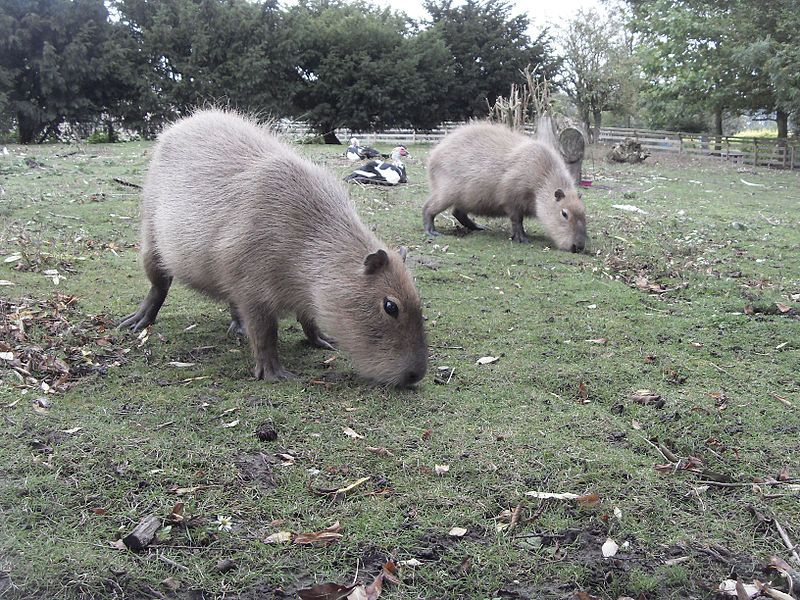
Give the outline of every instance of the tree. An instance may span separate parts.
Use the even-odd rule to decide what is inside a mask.
[[[300,50],[296,66],[302,82],[293,100],[301,117],[308,120],[328,143],[338,143],[333,130],[343,126],[357,130],[371,130],[410,124],[427,128],[441,121],[444,101],[449,87],[449,56],[443,42],[436,32],[426,31],[414,36],[404,15],[374,8],[366,4],[341,2],[337,0],[309,0],[289,9],[290,28]]]
[[[108,57],[119,54],[119,42],[114,26],[109,22],[107,9],[102,0],[8,0],[0,5],[0,86],[0,95],[16,121],[20,143],[30,143],[41,139],[63,122],[77,122],[98,118],[115,100],[126,92],[126,82],[118,76],[117,64]]]
[[[638,79],[629,47],[620,33],[623,29],[622,23],[612,17],[603,17],[595,10],[581,10],[566,25],[559,36],[563,50],[562,86],[577,106],[587,129],[591,131],[590,117],[593,118],[595,139],[601,126],[602,112],[624,106],[629,107],[633,101],[636,89],[632,81]]]
[[[290,100],[299,78],[293,67],[293,48],[284,23],[284,15],[274,0],[255,4],[244,0],[164,0],[157,2],[142,0],[117,0],[115,6],[123,25],[135,40],[141,62],[137,66],[139,87],[135,102],[126,108],[126,123],[146,133],[155,133],[164,122],[206,103],[225,104],[245,111],[284,115],[291,110]]]
[[[453,6],[453,0],[428,0],[423,4],[431,16],[432,26],[439,31],[452,56],[453,83],[445,107],[445,117],[459,120],[485,115],[488,102],[493,105],[497,98],[506,94],[512,82],[524,82],[520,72],[530,64],[539,77],[554,78],[560,65],[551,50],[551,38],[546,30],[533,40],[526,33],[529,26],[528,18],[523,15],[511,16],[511,5],[503,0],[469,0],[458,6]]]
[[[651,111],[664,113],[663,107],[670,107],[674,113],[688,114],[709,110],[714,116],[714,131],[722,135],[723,113],[764,112],[775,115],[780,136],[785,137],[789,114],[800,110],[800,80],[795,66],[798,55],[796,38],[800,23],[796,0],[778,0],[764,3],[753,0],[628,0],[634,15],[631,26],[642,35],[642,62],[650,84],[646,94]]]

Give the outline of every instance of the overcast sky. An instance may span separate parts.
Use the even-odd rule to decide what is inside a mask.
[[[584,8],[594,8],[600,11],[605,12],[599,0],[511,0],[514,14],[526,13],[531,23],[533,32],[539,31],[547,24],[559,24],[571,19],[577,10]],[[376,5],[387,6],[395,10],[404,12],[409,16],[418,20],[427,18],[427,14],[422,7],[422,0],[373,0]]]

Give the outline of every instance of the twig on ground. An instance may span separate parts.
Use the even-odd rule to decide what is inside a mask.
[[[777,518],[773,517],[773,521],[783,541],[786,546],[790,551],[793,557],[794,562],[800,565],[800,556],[797,551],[795,546],[789,538],[787,533]]]
[[[159,560],[176,569],[189,572],[189,568],[177,562],[170,559],[162,554],[157,554]]]
[[[119,178],[114,177],[113,181],[119,184],[127,187],[131,187],[137,189],[141,189],[142,187],[141,185],[129,182]]]

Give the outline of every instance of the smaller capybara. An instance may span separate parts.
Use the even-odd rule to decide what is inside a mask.
[[[461,127],[445,137],[431,152],[427,166],[430,196],[423,206],[424,230],[430,235],[437,235],[434,226],[435,215],[452,206],[452,215],[465,227],[471,230],[483,229],[469,218],[468,214],[492,217],[509,216],[512,226],[512,239],[522,243],[529,241],[523,227],[523,218],[534,216],[538,218],[548,236],[559,249],[576,252],[583,251],[586,241],[586,227],[585,208],[562,157],[551,145],[499,124],[476,122]]]
[[[258,123],[230,111],[202,110],[164,130],[156,146],[143,189],[141,233],[141,252],[144,268],[153,287],[136,311],[122,320],[119,326],[139,330],[153,323],[174,279],[230,305],[233,329],[247,333],[256,363],[255,374],[258,379],[287,379],[294,376],[278,362],[278,317],[294,313],[312,345],[330,347],[330,339],[349,354],[359,374],[381,383],[403,386],[418,382],[427,370],[427,348],[419,296],[404,262],[405,252],[391,251],[360,221],[343,185],[332,174],[303,158]]]

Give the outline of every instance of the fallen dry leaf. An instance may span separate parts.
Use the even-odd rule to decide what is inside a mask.
[[[300,589],[296,591],[302,600],[341,600],[347,597],[348,595],[356,586],[354,585],[345,586],[333,583],[325,583],[309,588]]]
[[[174,505],[169,515],[166,520],[171,523],[179,523],[183,521],[183,517],[184,503],[178,500]]]
[[[602,556],[605,558],[614,557],[617,553],[619,549],[618,545],[615,541],[608,537],[606,541],[601,548]]]
[[[394,456],[389,450],[384,447],[367,447],[366,450],[375,454],[385,457],[389,457]]]
[[[435,471],[436,475],[442,476],[447,473],[449,472],[450,466],[448,465],[435,465]]]
[[[228,423],[224,423],[220,426],[223,428],[231,428],[236,427],[239,423],[240,421],[241,420],[237,419]]]
[[[528,491],[524,495],[542,499],[574,500],[582,496],[578,494],[570,493],[555,493],[536,491]]]
[[[574,500],[578,503],[585,506],[592,506],[598,503],[601,498],[599,494],[595,493],[589,493],[578,497]]]
[[[301,533],[294,536],[293,543],[300,545],[316,545],[314,544],[325,545],[337,541],[343,537],[340,532],[342,527],[338,520],[335,523],[321,531],[310,533]]]
[[[191,367],[196,365],[196,363],[183,362],[177,361],[170,361],[168,364],[171,366],[178,368],[184,368]]]
[[[753,584],[743,584],[739,581],[731,579],[726,579],[720,583],[718,590],[721,594],[729,596],[741,597],[741,595],[737,589],[737,587],[741,587],[746,599],[753,598],[759,594],[759,588]]]
[[[455,537],[462,537],[467,533],[467,529],[460,527],[453,527],[448,533],[448,535]]]
[[[268,536],[264,539],[264,543],[271,544],[277,544],[291,542],[293,535],[290,531],[280,531],[275,533]]]
[[[776,306],[779,311],[784,314],[787,313],[793,309],[789,306],[785,304],[778,302],[777,301]]]
[[[317,494],[325,496],[330,496],[334,498],[340,498],[345,496],[371,479],[372,478],[368,476],[359,479],[352,483],[344,487],[327,489],[320,489],[314,490]]]
[[[588,339],[586,340],[587,342],[596,344],[600,345],[604,345],[608,343],[608,339],[604,338],[598,338],[594,339]]]
[[[344,427],[342,430],[345,435],[351,438],[356,439],[364,439],[364,436],[355,432],[352,428],[348,427]]]
[[[645,405],[652,405],[659,409],[665,405],[661,395],[647,389],[642,389],[640,390],[636,390],[630,397],[630,399],[638,404]]]
[[[476,361],[476,364],[483,365],[490,364],[498,361],[500,357],[489,356],[485,356],[480,358]]]
[[[70,434],[74,434],[82,430],[84,428],[79,426],[70,429],[64,430],[62,430],[63,433]]]

